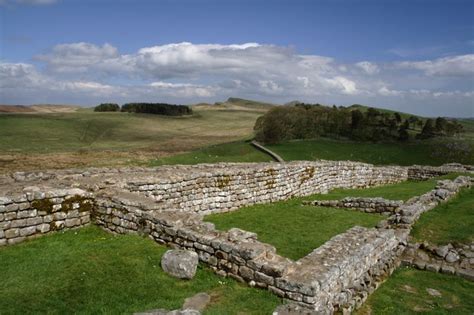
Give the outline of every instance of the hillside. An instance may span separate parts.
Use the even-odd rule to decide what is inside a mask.
[[[74,105],[70,105],[42,104],[35,104],[33,105],[0,105],[0,113],[63,113],[74,112],[82,107]]]
[[[274,104],[256,101],[243,99],[239,98],[231,97],[224,102],[217,102],[214,104],[202,103],[194,105],[193,104],[193,108],[197,108],[203,110],[223,110],[246,111],[265,112],[278,104]]]

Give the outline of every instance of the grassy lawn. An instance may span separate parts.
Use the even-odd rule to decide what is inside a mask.
[[[149,162],[149,166],[153,166],[177,164],[190,164],[207,163],[230,162],[268,162],[272,160],[269,156],[254,148],[250,143],[244,142],[232,142],[234,143],[229,143],[211,146],[188,153],[180,154],[153,160]]]
[[[437,180],[457,177],[458,173],[449,175],[426,181],[409,181],[396,184],[364,189],[336,189],[326,194],[320,194],[267,204],[249,206],[232,212],[206,216],[205,220],[215,223],[218,229],[225,230],[236,227],[257,233],[259,240],[271,244],[276,247],[279,254],[296,260],[305,256],[313,249],[318,247],[335,235],[339,234],[356,225],[372,227],[385,217],[380,215],[363,213],[349,210],[323,207],[301,206],[302,200],[326,199],[339,199],[349,196],[372,197],[383,197],[389,199],[406,200],[414,196],[422,194],[434,188]]]
[[[189,281],[175,279],[165,274],[160,268],[160,259],[166,248],[158,245],[151,240],[135,236],[113,236],[93,226],[77,230],[48,236],[12,247],[0,249],[0,273],[2,277],[0,284],[0,314],[26,314],[37,313],[60,314],[80,313],[85,314],[121,314],[159,308],[174,309],[180,308],[185,298],[189,297],[199,292],[206,292],[212,296],[212,302],[205,314],[269,314],[282,301],[267,291],[250,288],[226,278],[220,278],[205,267],[200,267],[195,278]]]
[[[460,175],[466,175],[453,173],[448,175],[434,178],[424,181],[411,181],[411,180],[395,184],[381,186],[364,189],[337,189],[333,190],[327,194],[321,195],[314,195],[312,199],[326,200],[337,199],[341,199],[348,196],[361,197],[381,197],[394,200],[403,200],[405,201],[415,196],[421,195],[435,188],[437,181],[443,179],[454,179]]]
[[[446,244],[452,242],[469,243],[474,241],[474,188],[464,189],[458,196],[446,203],[441,204],[434,209],[423,214],[412,230],[412,235],[417,242],[427,241],[433,244]]]
[[[393,275],[372,294],[364,305],[357,313],[358,315],[378,314],[385,314],[389,315],[396,314],[474,314],[474,283],[459,277],[408,268],[400,268],[395,271]],[[440,292],[442,296],[433,296],[429,294],[426,289],[434,289]]]
[[[383,217],[379,215],[363,213],[340,209],[305,206],[301,205],[303,198],[295,198],[288,201],[277,202],[269,204],[264,204],[245,207],[237,211],[206,216],[205,220],[215,223],[218,229],[225,230],[235,227],[257,233],[260,241],[271,244],[276,247],[278,254],[296,260],[303,257],[335,235],[339,234],[356,225],[371,227],[375,226]]]
[[[316,140],[311,140],[293,141],[272,145],[268,145],[268,148],[281,155],[284,160],[315,160],[319,159],[332,160],[350,160],[382,165],[392,164],[401,165],[411,165],[415,164],[426,165],[439,165],[450,162],[458,162],[468,164],[474,164],[474,145],[471,139],[465,145],[470,146],[471,150],[469,154],[453,156],[450,153],[448,148],[444,148],[440,141],[428,141],[421,143],[412,142],[408,143],[380,143],[358,142],[320,138]]]

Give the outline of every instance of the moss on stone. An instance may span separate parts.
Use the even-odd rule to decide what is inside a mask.
[[[223,175],[217,179],[217,187],[220,189],[222,189],[228,186],[229,186],[230,180],[231,182],[231,177],[228,175]]]
[[[53,208],[54,204],[50,199],[39,199],[41,200],[36,200],[32,201],[31,206],[37,210],[39,211],[43,211],[49,214],[50,214],[53,212]]]

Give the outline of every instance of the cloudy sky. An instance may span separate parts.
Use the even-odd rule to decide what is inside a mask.
[[[0,104],[67,103],[91,106],[101,102],[152,101],[190,104],[195,103],[221,101],[231,96],[282,103],[294,100],[316,103],[347,105],[358,103],[432,116],[440,115],[474,117],[474,1],[448,0],[366,1],[238,0],[164,0],[0,0]]]

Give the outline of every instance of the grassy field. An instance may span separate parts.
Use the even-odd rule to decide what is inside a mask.
[[[296,198],[285,201],[246,207],[233,212],[206,216],[205,220],[213,222],[218,229],[225,230],[236,227],[257,233],[259,240],[271,244],[276,247],[279,254],[294,259],[298,259],[306,255],[313,249],[318,247],[335,235],[339,234],[356,225],[372,227],[385,217],[381,215],[364,213],[343,209],[307,206],[300,205],[303,200],[326,199],[339,199],[349,196],[372,197],[381,197],[399,200],[406,200],[414,196],[422,194],[434,188],[438,178],[425,181],[410,181],[366,189],[336,189],[327,194],[319,194],[301,198]],[[440,177],[443,178],[456,178],[456,174]]]
[[[470,154],[459,154],[455,156],[449,153],[449,149],[444,142],[438,141],[399,143],[370,143],[366,142],[360,143],[349,141],[320,138],[316,140],[293,141],[274,145],[268,145],[267,147],[277,153],[285,160],[315,160],[319,159],[332,160],[350,160],[370,163],[378,165],[396,164],[397,165],[411,165],[415,164],[426,165],[439,165],[450,162],[456,161],[460,163],[470,164],[474,164],[474,146],[472,142],[466,142],[471,148]]]
[[[238,142],[234,142],[211,146],[187,153],[152,160],[147,164],[150,166],[154,166],[176,164],[188,164],[207,163],[230,162],[268,162],[273,160],[269,156],[254,148],[250,143],[240,141]]]
[[[441,204],[434,209],[422,215],[419,220],[414,226],[412,231],[412,235],[416,241],[420,242],[427,241],[433,244],[445,244],[454,242],[467,243],[474,242],[474,188],[464,189],[458,196],[446,203]]]
[[[136,236],[114,236],[103,231],[96,227],[89,227],[78,230],[59,233],[11,247],[0,249],[0,272],[2,279],[0,283],[0,314],[69,314],[73,313],[92,314],[121,314],[160,308],[171,309],[180,308],[185,299],[199,292],[206,292],[212,296],[211,304],[204,314],[269,314],[282,301],[270,292],[247,287],[229,279],[219,277],[204,267],[199,267],[196,277],[189,281],[172,278],[163,272],[160,266],[161,257],[166,249],[150,240]]]
[[[119,113],[99,113],[87,110],[70,113],[40,114],[0,114],[0,170],[73,167],[77,166],[124,165],[146,163],[162,157],[194,150],[216,144],[251,138],[253,125],[260,112],[233,110],[201,110],[197,109],[192,117],[170,117],[155,115]]]
[[[406,314],[474,314],[474,299],[472,298],[474,290],[474,282],[469,281],[460,277],[407,268],[400,268],[369,297],[367,301],[357,313],[359,315],[364,315],[375,314],[379,315]],[[427,289],[433,289],[439,292],[442,296],[433,296],[428,293]]]

